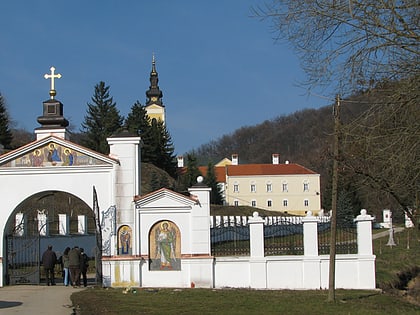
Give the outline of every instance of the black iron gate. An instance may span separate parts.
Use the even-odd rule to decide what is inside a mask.
[[[39,284],[41,276],[40,271],[40,237],[37,227],[36,229],[37,233],[27,233],[20,235],[18,228],[14,228],[14,232],[6,236],[6,252],[7,256],[6,277],[6,285],[25,284]]]
[[[5,248],[4,253],[5,281],[6,285],[31,284],[45,283],[45,274],[44,269],[41,265],[41,257],[48,245],[52,245],[59,259],[61,252],[65,247],[77,245],[86,249],[95,246],[95,222],[92,210],[81,200],[75,196],[64,192],[56,191],[44,191],[24,200],[13,212],[6,223],[5,234]],[[67,233],[60,234],[60,224],[59,217],[60,213],[67,215],[68,220]],[[86,231],[79,233],[78,215],[84,215],[87,219]],[[55,269],[57,277],[62,278],[62,267],[58,264]],[[43,215],[45,222],[39,220],[39,215]],[[88,255],[92,256],[91,252],[87,251]]]

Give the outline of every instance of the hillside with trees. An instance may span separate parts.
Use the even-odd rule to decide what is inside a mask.
[[[404,207],[415,209],[417,201],[420,148],[418,143],[420,138],[420,112],[418,103],[420,96],[408,102],[394,101],[394,91],[409,83],[405,82],[384,83],[373,89],[363,92],[341,101],[341,120],[342,126],[340,140],[340,159],[338,204],[352,204],[354,216],[363,208],[381,217],[381,209],[399,209],[395,214],[395,219],[401,221]],[[322,207],[327,210],[331,208],[332,155],[334,122],[331,105],[317,109],[306,109],[287,115],[279,116],[256,125],[244,127],[201,146],[189,153],[195,155],[200,165],[206,165],[210,162],[216,163],[226,157],[230,158],[234,153],[239,155],[239,163],[271,163],[272,153],[279,153],[282,164],[286,161],[303,165],[321,174]]]

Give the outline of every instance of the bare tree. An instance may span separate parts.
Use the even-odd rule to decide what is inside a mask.
[[[420,50],[420,6],[418,0],[293,0],[273,0],[262,7],[254,8],[255,16],[271,20],[276,39],[285,39],[291,44],[300,58],[302,66],[308,76],[308,87],[337,85],[336,92],[344,93],[371,86],[382,79],[399,79],[418,74],[419,70]]]
[[[357,119],[343,126],[343,146],[342,164],[359,177],[359,187],[367,185],[392,197],[411,218],[416,207],[416,196],[419,192],[420,156],[419,138],[420,128],[419,92],[420,87],[420,3],[416,0],[273,0],[264,6],[254,8],[254,16],[272,21],[273,29],[277,40],[283,39],[290,43],[300,58],[302,66],[307,74],[306,82],[308,89],[328,87],[332,93],[348,94],[363,91],[368,110]],[[346,106],[345,99],[342,107]]]
[[[390,196],[412,221],[416,222],[416,212],[420,181],[420,108],[419,104],[420,96],[420,75],[416,77],[398,82],[385,84],[383,89],[379,87],[373,91],[369,108],[364,114],[345,126],[342,131],[345,137],[343,143],[343,163],[347,170],[356,175],[352,180],[357,182],[359,187],[369,186],[377,191],[382,192],[383,196]]]
[[[369,109],[359,118],[351,122],[340,131],[345,141],[340,154],[341,164],[358,177],[360,186],[368,185],[393,198],[413,220],[420,183],[419,179],[420,149],[419,145],[420,125],[419,95],[420,61],[420,6],[417,0],[272,0],[268,5],[254,9],[255,15],[272,21],[276,38],[288,40],[299,56],[302,66],[307,75],[306,83],[309,89],[326,87],[334,93],[347,94],[362,90],[369,92],[374,87],[376,92],[385,81],[386,90],[379,101],[369,105]],[[335,259],[330,259],[330,289],[329,300],[334,301],[334,267]]]

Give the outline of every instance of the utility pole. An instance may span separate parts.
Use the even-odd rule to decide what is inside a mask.
[[[329,272],[329,292],[328,301],[332,302],[335,301],[335,273],[336,251],[336,243],[337,221],[337,216],[338,174],[339,147],[340,119],[340,97],[341,96],[337,95],[336,102],[334,106],[333,112],[334,120],[334,133],[333,156],[333,166],[332,189],[332,201],[331,226],[330,249]]]

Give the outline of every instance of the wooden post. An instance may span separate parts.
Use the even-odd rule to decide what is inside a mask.
[[[340,120],[340,97],[338,94],[335,105],[333,113],[334,117],[334,137],[333,160],[333,166],[332,189],[332,203],[331,226],[330,251],[329,272],[329,292],[328,301],[335,301],[335,273],[336,239],[337,217],[337,201],[338,179],[338,171],[339,149],[339,142]]]

